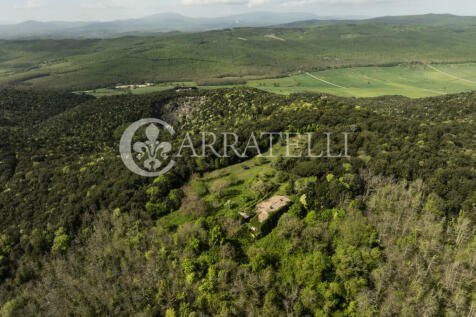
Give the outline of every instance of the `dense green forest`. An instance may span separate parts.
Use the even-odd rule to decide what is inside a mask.
[[[388,23],[373,21],[306,25],[293,27],[239,28],[196,33],[172,33],[111,39],[60,40],[46,39],[0,41],[0,85],[30,86],[40,88],[64,88],[80,90],[108,87],[121,83],[128,84],[147,82],[180,81],[196,81],[232,83],[255,78],[284,76],[301,71],[309,72],[335,68],[359,66],[384,66],[413,63],[455,63],[475,61],[476,44],[474,40],[476,31],[475,23],[466,23],[464,18],[452,17],[462,23],[438,24],[404,24],[398,20]]]
[[[124,315],[166,316],[474,316],[476,309],[476,264],[475,207],[476,201],[475,148],[476,93],[467,93],[423,99],[384,97],[369,99],[343,98],[313,94],[277,95],[250,88],[234,88],[92,98],[88,96],[48,91],[0,90],[0,128],[2,132],[0,166],[0,301],[2,316]],[[118,143],[125,128],[134,121],[150,117],[166,119],[178,132],[170,141],[176,146],[186,132],[193,132],[193,142],[198,142],[197,131],[234,132],[243,137],[254,131],[296,132],[355,131],[349,135],[349,158],[329,159],[254,158],[249,160],[181,157],[172,171],[153,180],[132,174],[119,159]],[[286,195],[292,202],[261,224],[257,224],[256,204],[278,194]],[[322,139],[312,140],[313,148],[322,147]],[[269,144],[264,138],[259,144],[264,150]],[[245,212],[251,217],[245,220],[238,212]]]

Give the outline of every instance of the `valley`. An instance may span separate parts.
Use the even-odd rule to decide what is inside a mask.
[[[339,20],[318,18],[312,14],[253,14],[222,18],[189,18],[176,14],[160,14],[144,18],[103,22],[28,22],[0,28],[0,72],[0,316],[158,316],[173,317],[246,316],[281,317],[474,316],[476,311],[476,58],[476,18],[450,15],[388,16],[377,18]],[[215,6],[217,1],[181,1],[183,5]],[[102,3],[93,9],[105,13],[116,9]],[[233,0],[233,10],[245,4]],[[341,1],[329,5],[349,6]],[[298,1],[310,6],[316,1]],[[24,8],[25,13],[41,8]]]
[[[240,84],[257,79],[272,78],[307,72],[311,73],[358,67],[375,67],[419,64],[454,64],[475,62],[476,42],[476,26],[466,24],[447,26],[412,24],[407,25],[368,21],[355,23],[310,24],[298,27],[275,27],[237,28],[196,33],[178,33],[123,37],[111,39],[45,39],[0,41],[0,68],[9,68],[13,72],[0,76],[0,86],[66,89],[79,91],[112,87],[119,84],[150,82],[158,83],[169,82],[195,81],[199,86]],[[362,90],[366,86],[361,82],[355,87]],[[422,92],[408,92],[414,95],[422,95]],[[389,91],[396,87],[387,84]],[[435,91],[445,91],[436,87]]]
[[[125,90],[106,88],[84,91],[82,92],[98,97],[131,93],[136,94],[141,94],[172,89],[176,87],[197,87],[203,89],[212,89],[241,86],[247,86],[279,94],[287,95],[295,93],[320,93],[346,97],[375,97],[389,95],[399,95],[412,98],[420,98],[476,90],[476,63],[448,64],[437,64],[433,65],[414,63],[416,64],[384,67],[355,67],[292,75],[285,77],[270,79],[248,80],[244,84],[211,86],[201,85],[195,82],[179,82],[161,83],[151,87]]]

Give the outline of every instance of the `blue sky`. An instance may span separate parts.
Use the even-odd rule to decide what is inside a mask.
[[[27,20],[55,21],[107,21],[117,19],[134,18],[159,13],[172,11],[191,16],[220,16],[253,11],[282,11],[311,12],[321,16],[369,16],[396,15],[431,13],[450,13],[462,15],[476,15],[476,0],[470,0],[291,0],[287,1],[283,0],[179,0],[175,1],[167,0],[0,0],[0,23],[14,23]]]

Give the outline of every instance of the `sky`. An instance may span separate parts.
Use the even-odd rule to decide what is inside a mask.
[[[16,23],[28,20],[47,21],[106,21],[141,17],[158,13],[175,12],[190,16],[210,17],[223,16],[254,11],[305,12],[328,17],[372,17],[388,15],[402,15],[432,13],[448,13],[460,15],[476,15],[476,0],[470,0],[331,0],[175,0],[37,0],[0,0],[0,24]]]

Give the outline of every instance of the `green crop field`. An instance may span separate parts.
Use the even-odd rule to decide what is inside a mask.
[[[279,94],[288,95],[294,93],[312,92],[317,93],[326,93],[338,96],[349,97],[372,97],[388,95],[400,95],[413,98],[427,97],[476,90],[476,63],[464,63],[462,64],[439,64],[431,65],[417,64],[388,67],[358,67],[338,69],[311,73],[304,73],[281,78],[256,80],[251,80],[246,83],[247,86]],[[156,86],[129,90],[122,90],[107,88],[85,91],[85,93],[98,97],[131,93],[136,94],[149,93],[171,89],[177,86],[197,86],[203,89],[210,89],[245,85],[212,86],[200,85],[195,82],[172,82],[160,84]]]
[[[76,92],[79,93],[85,93],[97,97],[101,97],[118,95],[122,95],[130,93],[139,95],[142,94],[158,92],[164,91],[179,86],[196,86],[196,82],[171,82],[169,83],[163,83],[149,87],[138,88],[134,89],[124,89],[106,88],[102,88]]]
[[[472,63],[465,64],[435,65],[420,65],[385,67],[358,67],[317,72],[306,74],[301,74],[284,78],[264,80],[250,81],[249,86],[272,92],[283,94],[302,92],[323,92],[339,96],[372,97],[386,95],[401,95],[409,97],[425,97],[467,91],[476,90],[476,64]]]

